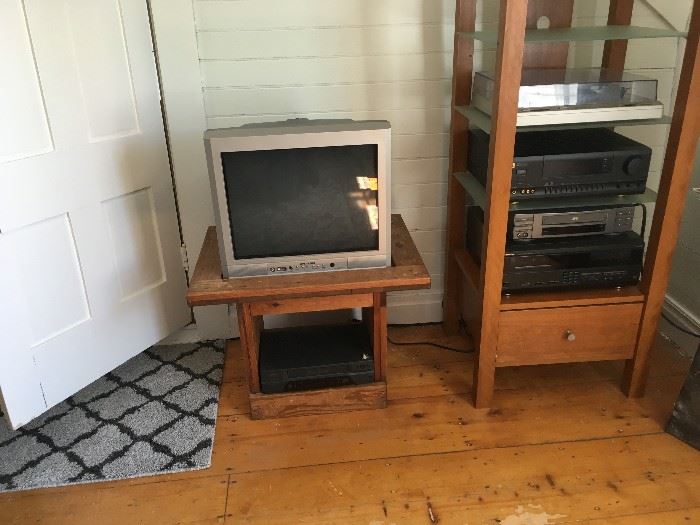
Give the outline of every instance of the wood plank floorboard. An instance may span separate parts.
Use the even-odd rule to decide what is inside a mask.
[[[0,524],[7,525],[49,524],[54,525],[106,525],[163,524],[202,525],[219,524],[225,521],[228,476],[212,476],[187,480],[171,480],[165,475],[135,480],[81,485],[70,487],[20,492],[0,495]]]
[[[641,515],[631,515],[612,518],[606,518],[590,520],[583,522],[586,525],[691,525],[696,523],[700,523],[700,507],[686,509],[660,512]]]
[[[250,420],[242,355],[237,340],[229,343],[221,394],[212,468],[206,470],[114,482],[0,495],[0,524],[224,523],[278,524],[432,524],[428,507],[440,524],[545,525],[567,523],[604,525],[700,523],[700,453],[662,432],[690,363],[661,337],[654,348],[648,392],[643,399],[627,399],[619,389],[623,363],[615,362],[498,369],[494,407],[476,411],[470,403],[472,355],[426,346],[390,346],[388,378],[389,400],[388,409],[260,421]],[[446,337],[437,325],[390,328],[391,339],[400,342],[427,340],[468,351],[470,344],[460,337]]]
[[[587,384],[499,391],[492,410],[475,410],[465,395],[452,395],[391,401],[379,416],[373,411],[352,412],[341,418],[330,415],[311,416],[273,420],[253,421],[247,416],[230,416],[219,419],[222,435],[214,454],[213,470],[218,474],[224,466],[232,466],[235,472],[240,472],[382,458],[520,445],[654,433],[662,430],[661,424],[680,387],[680,382],[670,390],[667,378],[653,379],[649,389],[656,396],[651,399],[631,400],[623,395],[616,384],[601,382],[592,388]]]
[[[679,448],[676,440],[664,433],[648,436],[582,441],[397,458],[232,475],[228,512],[244,523],[273,525],[289,523],[321,524],[342,523],[429,524],[428,503],[442,524],[563,523],[625,515],[664,511],[700,505],[700,463],[697,452],[687,447]],[[538,521],[533,515],[528,522],[524,513],[548,516],[551,521]],[[298,498],[301,489],[305,498]]]

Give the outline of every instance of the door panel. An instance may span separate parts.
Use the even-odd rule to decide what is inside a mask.
[[[23,293],[26,304],[32,306],[28,316],[30,334],[30,346],[33,348],[68,331],[89,320],[91,316],[72,227],[66,213],[19,229],[9,233],[2,243],[7,243],[10,253],[22,254],[21,265],[16,266],[16,277]],[[60,301],[60,308],[55,307]]]
[[[2,29],[0,52],[0,62],[4,71],[13,73],[2,76],[3,95],[0,99],[0,115],[10,115],[13,106],[22,107],[24,118],[17,120],[0,118],[0,162],[6,162],[52,151],[53,146],[49,128],[30,38],[22,4],[18,1],[0,2],[0,22]]]
[[[180,259],[180,241],[166,149],[146,2],[139,0],[7,0],[0,7],[2,85],[0,135],[10,138],[0,151],[0,262],[7,277],[0,282],[0,315],[13,320],[12,337],[0,347],[0,370],[13,368],[27,379],[25,383],[0,374],[0,389],[13,426],[19,426],[188,322],[191,314],[185,303],[185,278]],[[19,354],[23,364],[9,364]]]
[[[68,22],[74,51],[79,83],[88,120],[89,140],[93,142],[136,133],[139,129],[128,56],[123,30],[120,6],[115,0],[74,0],[68,3]],[[103,104],[104,99],[110,100],[110,104]]]

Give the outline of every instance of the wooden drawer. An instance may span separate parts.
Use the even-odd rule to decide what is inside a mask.
[[[586,361],[628,359],[633,356],[642,309],[642,303],[591,306],[503,311],[500,315],[496,362],[497,366],[509,366]]]

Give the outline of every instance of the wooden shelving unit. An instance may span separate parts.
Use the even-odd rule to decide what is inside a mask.
[[[444,311],[444,328],[447,333],[456,333],[462,318],[476,345],[473,391],[474,405],[487,408],[492,402],[495,371],[497,367],[600,360],[626,360],[622,389],[630,396],[643,396],[648,369],[648,358],[661,312],[700,130],[700,0],[695,0],[688,34],[668,30],[630,26],[634,0],[611,0],[607,26],[571,28],[573,0],[501,0],[498,31],[475,31],[476,0],[457,0],[455,26],[450,159],[448,193],[447,246]],[[510,191],[516,125],[518,92],[523,68],[565,68],[570,41],[605,40],[602,67],[623,72],[629,38],[686,37],[686,47],[673,115],[650,121],[640,121],[623,125],[670,124],[670,133],[658,193],[646,192],[636,202],[656,202],[641,282],[636,286],[614,289],[541,292],[508,296],[501,295]],[[493,106],[491,117],[470,106],[475,39],[497,44]],[[472,125],[490,133],[490,154],[486,189],[472,186],[467,170],[468,130]],[[485,214],[483,264],[477,264],[465,249],[465,204],[480,204]],[[537,20],[544,15],[550,19],[549,29],[536,29]],[[593,126],[587,124],[544,128],[551,129]],[[613,127],[623,123],[594,124]]]

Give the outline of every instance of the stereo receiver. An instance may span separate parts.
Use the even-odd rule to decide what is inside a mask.
[[[511,200],[571,196],[636,194],[645,192],[652,150],[644,145],[605,128],[572,130],[524,132],[517,132],[512,169]],[[468,169],[485,187],[488,165],[490,136],[479,129],[469,129],[469,146]]]

